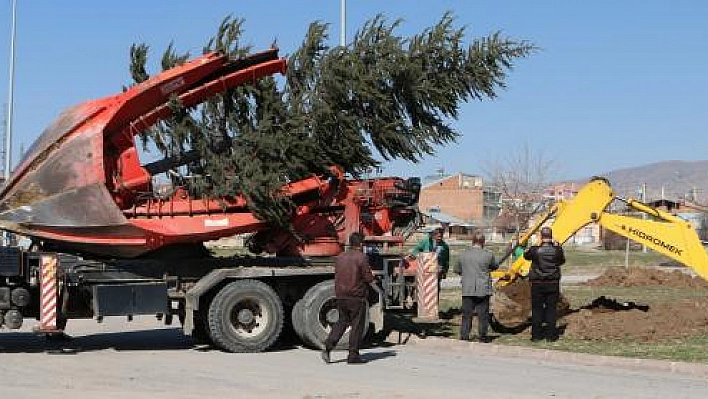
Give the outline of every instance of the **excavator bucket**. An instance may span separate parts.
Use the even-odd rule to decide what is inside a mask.
[[[151,175],[139,162],[134,136],[170,115],[169,101],[175,97],[186,107],[193,106],[220,92],[285,70],[285,60],[278,58],[276,48],[233,61],[220,53],[210,53],[164,72],[117,95],[83,103],[65,111],[50,125],[29,149],[10,178],[0,190],[0,228],[56,244],[63,249],[117,257],[133,257],[167,244],[181,242],[199,242],[236,233],[240,229],[252,229],[260,223],[250,212],[214,215],[212,211],[224,209],[223,205],[216,200],[176,201],[184,196],[165,199],[153,195]],[[159,217],[168,215],[172,217],[188,214],[195,217],[168,221]],[[244,206],[242,199],[235,198],[229,205],[232,209]],[[319,188],[315,180],[298,189],[311,190]]]

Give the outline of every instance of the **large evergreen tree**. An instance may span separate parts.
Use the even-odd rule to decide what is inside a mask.
[[[300,48],[290,56],[285,83],[280,85],[272,76],[225,92],[192,109],[186,109],[174,99],[170,104],[174,115],[143,134],[144,143],[151,141],[163,155],[192,160],[176,174],[198,195],[225,196],[243,194],[257,217],[281,227],[287,227],[293,204],[278,191],[286,183],[311,174],[326,174],[333,164],[354,175],[379,165],[379,160],[403,159],[414,162],[434,153],[438,146],[453,143],[459,135],[448,123],[457,117],[460,102],[493,98],[505,85],[506,73],[513,68],[513,60],[527,56],[536,49],[532,44],[503,37],[498,33],[465,42],[465,27],[455,27],[453,15],[448,12],[433,26],[411,37],[403,37],[396,33],[400,20],[390,23],[381,15],[368,20],[347,46],[327,47],[327,24],[316,22],[311,24]],[[204,48],[204,52],[219,51],[237,59],[249,53],[250,48],[241,43],[243,20],[227,17],[221,23],[216,34]],[[149,78],[146,68],[148,47],[143,44],[131,46],[131,75],[137,84]],[[188,60],[189,54],[177,54],[171,43],[162,58],[162,69],[168,69]]]

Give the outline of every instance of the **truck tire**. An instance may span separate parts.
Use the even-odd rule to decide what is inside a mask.
[[[291,319],[293,330],[298,337],[301,341],[304,346],[311,347],[315,347],[310,341],[306,333],[305,323],[306,324],[304,313],[304,306],[305,302],[304,299],[299,299],[295,304],[292,310],[291,315]]]
[[[216,346],[228,352],[259,352],[268,349],[278,338],[282,330],[284,314],[282,303],[276,292],[268,285],[258,280],[239,280],[228,284],[217,293],[210,305],[207,319],[210,337]]]
[[[330,331],[332,326],[339,316],[336,308],[334,284],[334,280],[326,280],[310,288],[305,294],[302,300],[303,304],[302,315],[303,323],[302,327],[306,338],[304,341],[310,346],[320,349],[324,349],[324,343]],[[349,337],[351,329],[349,327],[335,347],[335,349],[345,349],[348,347]],[[365,316],[363,339],[368,331],[369,321],[369,315],[367,309]]]

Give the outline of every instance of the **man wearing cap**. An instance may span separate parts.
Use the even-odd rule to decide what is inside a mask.
[[[449,267],[450,252],[448,244],[443,239],[443,229],[436,229],[429,232],[427,237],[420,241],[413,250],[408,258],[415,259],[420,252],[432,252],[436,253],[438,265],[437,275],[438,279],[438,302],[440,294],[441,281],[446,278]]]
[[[524,258],[531,261],[531,266],[528,276],[531,287],[532,315],[531,341],[539,341],[545,339],[549,341],[555,341],[559,338],[556,329],[556,308],[560,293],[560,283],[561,273],[560,266],[565,263],[564,251],[559,244],[553,240],[551,227],[542,227],[540,231],[541,239],[541,244],[529,247],[524,253]]]

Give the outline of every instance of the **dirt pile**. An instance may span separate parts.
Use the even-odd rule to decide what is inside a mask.
[[[680,338],[708,333],[708,315],[705,299],[696,300],[684,299],[676,302],[649,306],[647,311],[636,308],[626,310],[598,309],[581,309],[564,317],[559,324],[565,326],[564,335],[569,337],[593,340],[618,339],[629,339],[649,342],[663,339]]]
[[[627,269],[616,267],[608,268],[604,274],[594,279],[588,281],[583,285],[592,286],[609,286],[632,287],[660,286],[678,288],[708,288],[708,281],[690,275],[685,273],[680,270],[665,271],[658,269],[631,268]]]
[[[495,315],[496,319],[505,323],[513,323],[518,324],[526,321],[531,313],[531,288],[529,283],[525,280],[518,279],[514,283],[498,288],[491,301],[490,309],[491,313]]]
[[[527,279],[518,279],[511,284],[498,288],[492,298],[491,305],[491,311],[495,316],[498,321],[504,324],[517,324],[527,322],[531,315],[531,286]],[[570,311],[570,305],[566,298],[561,295],[557,308],[558,314],[562,316],[566,314]]]
[[[645,287],[649,290],[656,288],[661,288],[662,295],[654,296],[643,294],[644,301],[622,301],[600,296],[576,308],[571,308],[565,300],[559,304],[559,325],[565,337],[590,340],[614,340],[627,339],[648,342],[708,334],[708,281],[689,275],[678,270],[666,271],[655,269],[636,269],[610,268],[602,275],[583,284],[601,293],[603,287]],[[500,332],[518,332],[527,331],[531,309],[530,286],[526,280],[520,280],[514,284],[498,289],[492,300],[492,308],[496,321],[495,329]]]
[[[680,338],[708,333],[708,281],[690,275],[679,270],[666,271],[658,269],[630,268],[610,268],[602,275],[583,284],[592,287],[655,287],[675,291],[676,300],[669,298],[662,301],[657,300],[640,306],[632,302],[614,302],[619,305],[626,305],[625,308],[613,306],[597,306],[595,302],[581,307],[565,317],[562,322],[565,326],[565,334],[570,337],[598,340],[605,339],[636,339],[649,342],[663,339]],[[680,298],[689,292],[682,290],[690,290],[690,296],[695,298]]]

